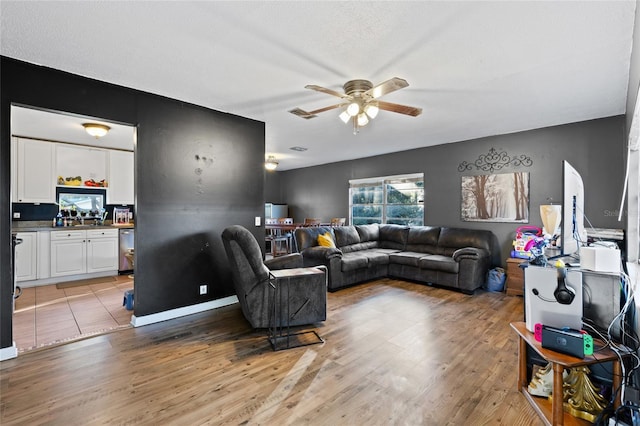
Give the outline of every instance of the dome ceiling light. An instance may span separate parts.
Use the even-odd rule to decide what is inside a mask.
[[[106,125],[95,123],[82,123],[83,126],[88,134],[96,138],[97,139],[102,137],[106,135],[109,131],[110,127]]]
[[[275,156],[269,155],[265,163],[265,169],[271,171],[275,170],[278,167],[279,163],[276,159]]]

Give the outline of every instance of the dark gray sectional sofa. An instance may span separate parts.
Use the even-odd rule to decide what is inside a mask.
[[[383,277],[393,277],[422,282],[455,289],[470,294],[485,283],[487,271],[492,267],[492,252],[496,239],[492,231],[469,229],[427,226],[409,227],[398,225],[384,225],[372,224],[366,225],[331,227],[310,227],[297,229],[294,233],[298,250],[302,255],[305,266],[326,265],[329,274],[328,289],[332,291],[358,283]],[[328,232],[332,235],[336,248],[323,247],[318,244],[317,236]]]

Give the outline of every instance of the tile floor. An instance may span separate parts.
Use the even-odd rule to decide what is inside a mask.
[[[21,289],[23,294],[16,300],[13,321],[13,337],[19,352],[97,334],[129,325],[133,311],[127,311],[123,305],[124,291],[133,288],[133,279],[126,275],[119,275],[113,281],[96,284],[57,289],[55,284]]]

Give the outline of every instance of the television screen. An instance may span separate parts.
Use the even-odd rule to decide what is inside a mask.
[[[579,248],[587,243],[587,236],[584,224],[584,198],[585,194],[583,181],[581,175],[567,161],[563,161],[563,200],[561,232],[561,244],[562,254],[565,256],[579,257]]]

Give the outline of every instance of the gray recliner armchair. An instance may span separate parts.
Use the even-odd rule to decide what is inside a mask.
[[[253,328],[266,328],[276,326],[283,326],[285,318],[281,318],[278,324],[270,324],[271,304],[274,291],[269,282],[269,271],[273,270],[303,268],[302,256],[297,253],[263,261],[261,249],[253,234],[244,227],[238,225],[234,225],[222,230],[222,240],[229,262],[235,289],[243,314]],[[293,274],[286,279],[289,286],[288,297],[289,326],[294,326],[310,324],[326,320],[327,278],[326,268],[321,268],[323,273],[307,274]]]

